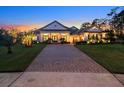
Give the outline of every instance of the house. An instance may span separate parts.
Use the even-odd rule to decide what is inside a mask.
[[[107,37],[107,31],[100,29],[96,27],[90,27],[90,28],[82,30],[79,32],[81,36],[83,41],[88,41],[89,39],[96,38],[100,40],[101,40]]]
[[[88,41],[88,38],[89,40],[92,36],[96,37],[96,36],[100,39],[104,38],[105,37],[106,37],[107,32],[104,31],[95,27],[94,27],[87,29],[83,30],[79,29],[74,26],[70,27],[68,27],[62,24],[57,21],[54,21],[45,26],[37,30],[36,31],[37,35],[37,39],[39,42],[43,42],[49,39],[50,39],[54,42],[60,42],[61,39],[65,39],[63,40],[70,43],[73,43],[81,41]]]

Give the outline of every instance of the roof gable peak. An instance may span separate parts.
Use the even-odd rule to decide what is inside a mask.
[[[40,29],[41,30],[66,30],[70,29],[59,22],[55,20],[55,21],[52,22],[45,26]]]

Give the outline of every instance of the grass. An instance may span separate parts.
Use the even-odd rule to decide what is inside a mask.
[[[80,50],[84,52],[88,55],[98,63],[100,64],[111,72],[113,73],[117,73],[124,74],[124,45],[118,44],[106,44],[104,45],[76,45],[76,47],[80,49]]]
[[[44,44],[37,44],[35,45],[31,46],[33,47],[28,47],[28,48],[21,45],[16,45],[12,48],[13,52],[13,54],[7,54],[7,49],[4,47],[0,47],[0,72],[16,72],[14,71],[18,72],[23,71],[30,65],[33,60],[46,45]]]

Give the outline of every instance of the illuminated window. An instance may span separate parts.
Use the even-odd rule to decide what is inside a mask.
[[[58,40],[58,36],[57,35],[53,35],[52,38],[52,40],[57,41]]]
[[[48,40],[48,35],[43,35],[43,39],[44,41]]]

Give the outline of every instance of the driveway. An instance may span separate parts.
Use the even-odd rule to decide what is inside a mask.
[[[69,86],[71,87],[76,86],[80,87],[83,86],[112,86],[122,86],[120,82],[110,73],[104,68],[98,64],[84,53],[79,50],[72,45],[48,45],[35,59],[32,63],[22,75],[15,82],[10,85],[13,86],[19,86],[23,87],[23,86],[27,87],[34,86],[43,86],[43,87],[47,86],[52,87],[56,86],[60,87],[60,86],[64,87]]]

